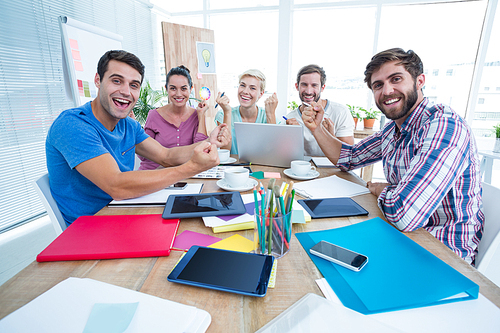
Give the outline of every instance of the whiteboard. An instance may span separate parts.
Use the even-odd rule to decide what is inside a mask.
[[[59,22],[61,31],[63,59],[63,64],[66,94],[69,99],[73,100],[75,108],[94,99],[97,95],[97,88],[94,83],[95,74],[97,73],[97,65],[101,56],[109,50],[122,50],[122,36],[107,31],[85,23],[74,20],[65,16],[59,16]]]

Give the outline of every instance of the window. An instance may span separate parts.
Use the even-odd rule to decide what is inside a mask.
[[[458,2],[410,5],[390,5],[382,6],[381,24],[379,38],[379,51],[396,46],[413,50],[419,55],[423,62],[424,68],[428,68],[432,74],[426,77],[426,86],[436,86],[435,95],[437,102],[449,104],[461,116],[465,116],[474,67],[487,1],[472,1],[468,2]],[[403,20],[409,17],[416,17],[425,18],[426,25],[405,25],[404,30],[394,25],[395,20]],[[453,81],[445,78],[438,73],[453,69],[454,77]],[[434,28],[439,21],[439,29]]]
[[[0,83],[0,161],[0,232],[29,221],[43,214],[45,210],[31,183],[47,172],[45,157],[45,139],[50,125],[60,112],[74,106],[67,100],[64,87],[60,29],[58,21],[59,16],[64,15],[124,36],[122,43],[123,48],[136,54],[146,65],[148,78],[155,78],[156,63],[151,51],[153,43],[150,20],[150,8],[139,1],[121,0],[94,2],[90,6],[87,1],[80,2],[61,0],[51,0],[50,4],[32,1],[10,1],[2,4],[4,12],[0,21],[0,55],[1,78]]]

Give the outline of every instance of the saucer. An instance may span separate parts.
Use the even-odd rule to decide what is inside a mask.
[[[226,183],[225,179],[221,179],[216,182],[217,185],[221,188],[227,191],[240,191],[238,192],[247,191],[253,189],[254,186],[257,186],[258,182],[254,179],[253,178],[249,178],[247,182],[244,186],[236,188],[231,187]]]
[[[233,163],[237,161],[237,159],[233,157],[230,157],[229,159],[223,162],[220,162],[220,164],[229,164]]]
[[[298,176],[293,173],[291,168],[289,169],[284,170],[284,174],[289,177],[293,179],[300,180],[308,180],[316,178],[321,174],[316,170],[311,170],[307,175],[303,176]]]

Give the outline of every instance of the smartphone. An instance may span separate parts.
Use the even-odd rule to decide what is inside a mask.
[[[321,241],[310,249],[310,253],[340,265],[351,270],[355,271],[359,271],[365,266],[368,261],[368,257],[364,255],[354,252],[344,248],[325,241]]]
[[[169,189],[177,189],[181,190],[185,188],[186,188],[187,184],[187,182],[178,182],[174,184],[170,186],[169,185]]]

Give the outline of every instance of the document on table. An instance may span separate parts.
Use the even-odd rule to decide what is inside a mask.
[[[296,192],[303,197],[311,199],[333,198],[346,197],[351,197],[371,192],[365,187],[341,178],[335,175],[329,177],[319,178],[313,180],[295,183],[294,188]]]
[[[373,319],[392,327],[409,333],[431,332],[441,333],[445,331],[452,332],[459,332],[463,331],[476,332],[496,332],[500,326],[500,309],[482,295],[480,293],[478,299],[461,302],[448,303],[439,305],[369,315],[364,317]],[[316,280],[319,287],[327,299],[339,305],[343,305],[325,278]],[[474,321],[469,319],[474,317]]]
[[[288,333],[311,332],[369,332],[373,333],[378,332],[382,333],[397,332],[403,332],[374,319],[347,308],[340,304],[331,301],[315,294],[309,293],[303,297],[255,333],[287,332]]]
[[[170,194],[196,194],[201,193],[203,183],[188,183],[186,187],[183,189],[166,188],[156,192],[140,197],[122,200],[114,200],[109,203],[108,206],[133,207],[148,205],[155,206],[164,206]]]
[[[0,320],[0,332],[28,333],[37,332],[83,332],[91,315],[95,304],[104,303],[113,304],[134,303],[138,302],[136,310],[125,332],[205,332],[211,321],[210,313],[192,306],[185,305],[125,288],[86,278],[68,278],[14,312]]]

